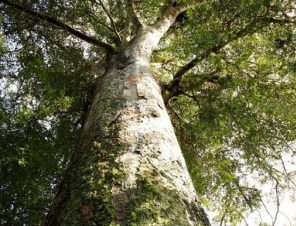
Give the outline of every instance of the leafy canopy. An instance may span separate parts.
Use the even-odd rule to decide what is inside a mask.
[[[0,1],[1,19],[0,51],[1,55],[0,66],[1,91],[0,100],[0,152],[1,156],[0,187],[0,224],[21,225],[38,225],[41,215],[47,212],[48,205],[71,156],[86,110],[87,94],[94,79],[103,74],[106,53],[120,51],[128,44],[141,24],[151,25],[161,18],[170,6],[180,7],[184,10],[161,40],[151,57],[151,66],[162,87],[165,101],[175,127],[195,185],[204,205],[217,214],[214,220],[223,225],[230,221],[234,226],[244,219],[247,213],[257,210],[262,204],[261,183],[271,183],[278,197],[287,189],[295,189],[294,172],[290,172],[287,166],[295,163],[295,151],[291,146],[295,140],[296,91],[295,36],[295,2],[291,0],[251,0],[157,1],[153,0],[133,1],[92,0],[78,1],[54,0],[50,1],[32,0]]]

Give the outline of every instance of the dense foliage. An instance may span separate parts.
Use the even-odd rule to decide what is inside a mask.
[[[171,93],[166,102],[197,190],[204,205],[217,214],[213,220],[223,225],[230,221],[233,226],[242,221],[248,212],[257,210],[262,203],[261,183],[270,183],[278,198],[286,189],[295,189],[295,173],[290,171],[288,166],[295,164],[295,150],[292,145],[296,137],[296,75],[295,2],[291,0],[224,0],[188,1],[173,3],[187,5],[188,9],[181,15],[162,39],[151,60],[151,66],[165,94],[167,89]],[[125,46],[138,29],[128,13],[131,6],[135,9],[142,23],[150,24],[159,18],[169,1],[157,1],[153,0],[135,1],[89,0],[81,1],[53,0],[49,1],[35,0],[20,0],[10,1],[22,7],[17,8],[5,0],[0,0],[1,22],[0,51],[1,55],[0,64],[1,93],[0,98],[0,225],[38,225],[43,214],[47,212],[50,201],[71,156],[87,107],[87,97],[93,80],[104,71],[105,52],[101,45],[94,45],[86,38],[80,38],[63,25],[69,26],[87,37],[102,41],[117,50]],[[26,9],[37,12],[45,18],[28,13]],[[48,18],[61,22],[61,26]]]

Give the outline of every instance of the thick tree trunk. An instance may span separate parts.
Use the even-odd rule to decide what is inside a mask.
[[[162,99],[161,91],[149,67],[149,60],[151,52],[151,43],[153,32],[143,30],[141,35],[137,38],[122,52],[109,58],[108,69],[102,78],[98,79],[90,108],[83,128],[81,137],[63,181],[43,225],[130,225],[210,225],[206,216],[199,203],[187,169],[171,123]]]

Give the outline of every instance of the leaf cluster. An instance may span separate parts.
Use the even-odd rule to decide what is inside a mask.
[[[291,145],[295,140],[295,84],[295,62],[290,60],[295,58],[295,40],[290,38],[294,28],[272,25],[261,31],[232,42],[216,54],[211,55],[200,63],[197,70],[187,74],[180,86],[185,91],[180,97],[173,99],[169,102],[170,111],[197,190],[204,198],[203,203],[214,211],[219,210],[216,220],[222,224],[230,222],[234,225],[244,219],[244,212],[255,211],[262,203],[262,194],[260,190],[260,183],[264,184],[268,182],[279,184],[282,189],[295,189],[293,172],[287,168],[286,159],[292,158],[290,163],[294,164],[295,152]],[[275,45],[281,35],[289,39],[284,46]]]

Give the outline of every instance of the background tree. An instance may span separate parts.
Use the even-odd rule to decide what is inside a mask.
[[[171,118],[196,189],[202,203],[210,209],[219,212],[214,220],[223,225],[230,222],[234,225],[243,220],[246,212],[256,210],[260,205],[263,197],[257,184],[249,179],[253,176],[256,181],[263,183],[271,182],[278,198],[285,188],[294,188],[293,175],[287,168],[287,159],[293,163],[295,152],[291,145],[295,138],[295,1],[244,0],[238,2],[233,0],[217,1],[109,1],[97,0],[81,1],[20,1],[0,0],[1,20],[1,33],[6,36],[1,52],[1,176],[1,206],[0,211],[1,225],[38,225],[42,214],[49,213],[43,224],[58,225],[60,220],[48,219],[57,214],[55,209],[61,209],[62,218],[68,217],[63,204],[69,194],[78,194],[72,210],[74,217],[67,221],[87,224],[108,225],[114,218],[116,223],[143,225],[145,219],[164,225],[182,212],[179,207],[188,206],[191,202],[178,201],[178,194],[169,199],[151,185],[167,179],[170,172],[160,168],[159,172],[139,173],[136,178],[137,186],[124,202],[124,220],[118,219],[120,214],[110,190],[124,178],[129,178],[125,171],[127,166],[118,164],[116,149],[118,143],[123,151],[134,145],[135,155],[139,155],[151,141],[145,136],[131,137],[128,143],[120,142],[120,135],[105,131],[109,138],[107,143],[98,137],[97,130],[86,128],[86,122],[101,123],[97,128],[104,128],[104,123],[108,123],[116,132],[128,115],[121,106],[109,106],[113,94],[107,87],[126,90],[116,95],[124,94],[134,104],[142,103],[143,113],[131,113],[136,117],[140,115],[151,123],[163,118],[160,108],[167,108]],[[165,106],[160,101],[151,107],[143,104],[150,86],[142,82],[141,75],[156,79],[161,90]],[[193,204],[202,216],[196,215],[192,224],[208,224],[198,204]],[[150,162],[147,166],[160,164],[153,160],[160,158],[158,152],[147,154]],[[114,86],[118,77],[130,78],[131,83],[121,82],[126,87]],[[95,107],[105,107],[97,117],[88,112]],[[79,180],[88,185],[70,189],[68,184],[77,184]],[[134,68],[135,62],[145,62],[150,64],[152,72],[144,64],[136,63],[142,70]],[[171,169],[178,169],[182,163],[167,165]],[[49,205],[54,193],[56,198],[49,212]],[[101,104],[93,103],[102,96]],[[141,53],[134,51],[135,46],[139,48]],[[80,175],[81,167],[86,171]],[[91,154],[99,159],[92,160]],[[143,135],[142,126],[138,132]],[[127,77],[136,74],[140,77]],[[102,152],[107,149],[113,152]]]

